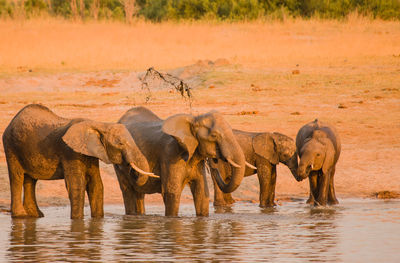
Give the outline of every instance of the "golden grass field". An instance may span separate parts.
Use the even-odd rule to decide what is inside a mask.
[[[164,118],[172,114],[184,112],[201,113],[214,109],[223,113],[234,128],[252,131],[278,131],[294,138],[302,125],[317,118],[335,124],[342,138],[342,151],[335,178],[338,197],[367,197],[381,191],[400,192],[400,23],[371,20],[351,16],[347,21],[291,20],[283,22],[217,23],[206,22],[152,24],[139,21],[132,25],[106,22],[75,23],[52,19],[31,20],[22,22],[0,21],[0,134],[4,130],[13,116],[27,103],[42,103],[64,117],[82,117],[114,122],[132,106],[145,105]],[[193,85],[194,99],[192,108],[175,93],[168,90],[153,90],[151,100],[145,103],[146,92],[142,91],[137,75],[151,66],[178,75]],[[308,196],[308,181],[297,183],[291,176],[288,169],[280,165],[278,169],[277,198],[281,200],[291,197]],[[38,183],[38,199],[41,204],[67,203],[64,181]],[[102,176],[105,186],[105,200],[109,203],[122,203],[119,186],[111,166],[102,165]],[[258,199],[257,178],[245,178],[234,197],[254,201]],[[0,159],[0,204],[9,205],[8,179],[4,153],[1,146]],[[160,201],[160,197],[154,196],[149,200]],[[184,194],[183,199],[190,200],[190,195]],[[207,60],[215,61],[213,66]]]

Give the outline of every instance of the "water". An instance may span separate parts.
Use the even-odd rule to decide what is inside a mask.
[[[106,215],[104,219],[91,219],[87,213],[84,220],[69,220],[69,207],[48,207],[42,209],[46,217],[39,219],[11,219],[9,215],[0,214],[0,261],[39,262],[73,261],[78,262],[124,262],[133,261],[184,262],[190,261],[237,262],[365,262],[400,262],[400,200],[387,201],[364,199],[342,199],[340,205],[334,208],[314,209],[306,205],[304,200],[290,202],[273,209],[260,209],[257,204],[239,202],[229,209],[215,210],[210,206],[211,215],[206,218],[195,218],[192,204],[181,205],[180,218],[163,217],[164,209],[162,205],[147,206],[147,216],[125,216],[123,206],[105,206]]]

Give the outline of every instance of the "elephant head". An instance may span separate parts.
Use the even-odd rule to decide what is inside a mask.
[[[308,177],[311,171],[317,171],[322,169],[323,173],[326,174],[334,163],[335,150],[333,145],[330,139],[328,138],[326,133],[321,130],[315,130],[312,134],[311,138],[306,139],[304,144],[302,148],[300,149],[299,154],[300,159],[297,172],[299,178],[302,180]]]
[[[180,114],[172,116],[164,121],[162,128],[163,132],[172,136],[177,140],[180,145],[184,150],[183,157],[184,161],[189,161],[196,151],[204,158],[208,158],[221,159],[230,163],[233,168],[230,182],[226,184],[219,174],[216,179],[219,186],[223,192],[229,193],[234,191],[240,184],[244,176],[245,168],[245,158],[242,150],[235,138],[230,126],[220,113],[216,112],[211,112],[196,117],[188,114]]]
[[[72,123],[62,138],[63,140],[72,150],[81,154],[98,158],[108,164],[121,164],[125,161],[130,164],[130,166],[140,174],[137,180],[137,185],[143,185],[147,182],[148,176],[154,176],[154,174],[145,171],[150,171],[147,160],[139,149],[125,126],[121,124],[105,123],[96,122],[87,120]]]
[[[280,162],[286,165],[290,170],[295,179],[299,180],[297,173],[298,163],[297,158],[296,147],[295,143],[293,139],[287,136],[280,133],[262,133],[253,138],[253,148],[256,154],[260,155],[266,159],[272,164],[276,165]]]

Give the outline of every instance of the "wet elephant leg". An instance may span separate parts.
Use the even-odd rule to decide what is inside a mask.
[[[131,185],[131,183],[128,177],[129,176],[129,169],[116,165],[114,165],[114,167],[122,194],[124,202],[125,212],[126,215],[135,215],[136,213],[136,194],[134,189]]]
[[[306,203],[309,204],[314,204],[315,199],[318,195],[318,187],[317,189],[318,181],[318,171],[311,171],[309,177],[310,193],[309,198]]]
[[[81,168],[80,162],[76,161],[77,162],[68,162],[62,165],[68,168],[64,170],[65,182],[69,197],[71,206],[71,219],[82,219],[84,215],[84,205],[86,185],[86,180],[85,176],[86,172],[82,166]]]
[[[267,202],[272,206],[276,206],[276,203],[274,202],[275,198],[276,179],[277,175],[276,170],[276,165],[273,165],[272,168],[270,181],[268,193],[268,197]]]
[[[189,183],[190,184],[190,188],[193,196],[196,213],[196,216],[208,216],[209,214],[209,191],[206,179],[204,174],[200,173],[199,172],[197,178]]]
[[[34,217],[44,217],[44,214],[42,213],[38,207],[36,199],[35,189],[37,181],[38,180],[34,179],[28,175],[25,174],[24,179],[24,196],[23,205],[25,210],[28,214],[29,216]]]
[[[271,198],[270,193],[272,177],[271,178],[272,174],[273,167],[268,163],[263,162],[262,164],[257,163],[257,175],[259,180],[260,188],[260,194],[259,198],[260,202],[260,207],[271,207],[275,205],[275,204]]]
[[[336,197],[334,185],[334,181],[335,167],[333,167],[331,172],[329,184],[328,200],[328,204],[330,205],[334,205],[339,203]]]
[[[6,155],[10,186],[11,196],[11,217],[27,217],[28,215],[24,208],[22,201],[22,191],[24,180],[24,170],[21,165],[14,153],[10,149],[6,149],[5,153]]]
[[[103,202],[104,195],[103,184],[100,176],[100,172],[98,166],[99,165],[95,165],[91,166],[88,172],[87,184],[86,189],[88,196],[89,201],[91,210],[91,217],[96,218],[100,218],[104,217],[104,205],[103,207],[104,200]]]
[[[183,179],[186,171],[182,168],[182,164],[176,164],[174,165],[166,165],[161,169],[162,173],[161,178],[162,190],[162,194],[165,207],[165,216],[178,216],[179,211],[180,199],[181,195],[184,185],[184,181]]]
[[[234,198],[233,198],[231,193],[223,193],[223,197],[225,202],[225,204],[230,205],[236,202]]]
[[[321,173],[318,179],[318,195],[316,195],[317,197],[314,203],[315,205],[326,206],[328,197],[329,184],[330,178],[330,174],[331,172],[330,171],[326,174]]]
[[[163,199],[165,207],[165,216],[178,216],[179,211],[180,199],[181,195],[181,191],[177,192],[167,192],[163,193]]]
[[[135,191],[136,199],[135,203],[136,211],[135,209],[136,214],[140,215],[144,215],[145,214],[145,210],[144,201],[145,194],[141,193]]]

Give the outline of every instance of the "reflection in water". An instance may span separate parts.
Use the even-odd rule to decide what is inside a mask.
[[[11,223],[10,242],[10,247],[8,250],[10,257],[16,256],[12,259],[16,261],[25,262],[30,261],[35,259],[40,260],[43,256],[42,252],[37,246],[36,223],[36,219],[13,219]]]
[[[163,213],[163,206],[152,206],[148,213],[158,215],[136,216],[121,216],[122,207],[116,206],[105,207],[111,212],[103,219],[70,220],[59,215],[50,208],[46,208],[48,217],[37,219],[9,219],[9,215],[0,215],[3,220],[0,225],[3,233],[8,233],[8,239],[0,239],[0,246],[7,249],[0,261],[39,262],[70,261],[86,262],[121,261],[171,261],[186,262],[190,259],[201,261],[233,261],[252,262],[256,261],[287,262],[307,261],[326,262],[351,261],[367,261],[371,258],[362,256],[370,250],[378,251],[384,243],[385,254],[381,256],[383,262],[399,256],[397,246],[400,241],[400,237],[389,233],[399,229],[400,222],[387,218],[400,214],[400,202],[367,204],[369,213],[365,214],[365,204],[351,203],[329,208],[318,209],[307,206],[302,202],[285,203],[281,208],[261,209],[256,204],[238,203],[226,210],[217,210],[207,218],[198,218],[193,216],[192,212],[183,212],[183,217],[171,217],[157,216]],[[349,240],[361,234],[380,232],[383,238],[372,234],[369,242],[361,241],[357,244]],[[354,217],[360,222],[355,228]],[[390,240],[384,237],[389,234]],[[386,228],[388,233],[382,233]]]

